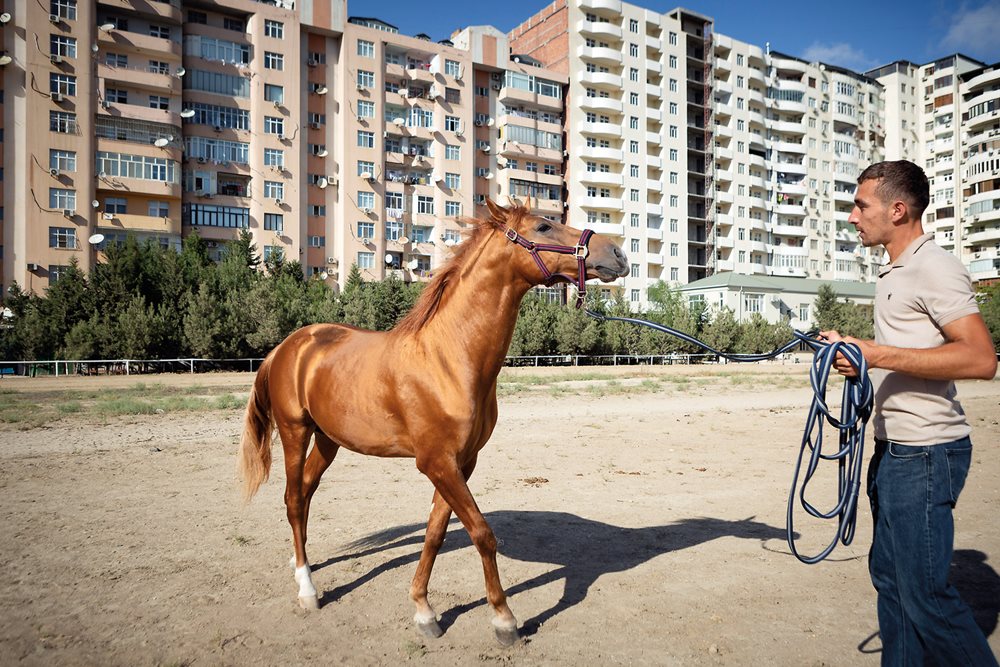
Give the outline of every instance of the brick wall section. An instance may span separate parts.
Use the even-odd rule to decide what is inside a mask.
[[[542,62],[545,67],[568,76],[569,72],[568,49],[569,45],[567,0],[557,0],[512,30],[508,35],[512,54],[528,55]]]

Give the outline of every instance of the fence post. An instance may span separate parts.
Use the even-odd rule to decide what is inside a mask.
[[[130,369],[129,360],[125,359],[125,366],[126,376],[130,375]]]

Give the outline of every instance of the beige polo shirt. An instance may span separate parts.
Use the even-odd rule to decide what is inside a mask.
[[[968,272],[956,257],[936,245],[930,232],[913,241],[895,262],[882,268],[877,282],[874,318],[876,343],[895,347],[924,349],[937,347],[947,342],[940,328],[962,317],[979,312]],[[967,436],[971,431],[956,395],[955,383],[949,380],[928,380],[882,369],[874,369],[869,373],[875,389],[874,429],[877,438],[907,445],[930,445],[948,442]]]

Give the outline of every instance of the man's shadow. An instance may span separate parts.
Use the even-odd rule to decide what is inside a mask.
[[[977,550],[955,550],[953,556],[949,576],[950,583],[955,586],[962,598],[971,609],[976,623],[987,638],[993,634],[997,627],[1000,614],[1000,575],[987,563],[988,557],[985,553]],[[857,648],[861,653],[877,653],[881,651],[877,641],[879,634],[875,632],[864,640]]]
[[[689,518],[668,525],[639,528],[625,528],[583,518],[569,513],[536,511],[497,511],[484,515],[498,538],[498,553],[515,560],[550,564],[556,567],[550,571],[507,588],[507,594],[515,594],[564,579],[564,593],[555,606],[522,623],[521,635],[533,635],[544,622],[585,599],[591,585],[602,575],[629,570],[658,556],[723,537],[763,540],[786,538],[785,530],[749,519],[733,521],[711,518]],[[385,572],[419,561],[425,524],[412,524],[380,531],[352,543],[346,547],[347,552],[312,566],[316,570],[336,563],[406,546],[416,547],[413,551],[386,561],[356,579],[323,593],[321,605],[336,600]],[[472,547],[463,527],[454,518],[440,553]],[[464,613],[487,602],[484,597],[473,602],[451,608],[442,614],[441,626],[445,629]]]

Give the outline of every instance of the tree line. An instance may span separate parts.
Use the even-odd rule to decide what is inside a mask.
[[[12,284],[3,302],[12,315],[0,331],[0,360],[54,360],[207,358],[212,359],[262,357],[296,328],[317,322],[340,322],[372,330],[388,330],[408,312],[421,292],[423,283],[405,283],[394,276],[381,281],[363,281],[358,267],[352,266],[343,290],[337,293],[322,281],[304,278],[300,263],[277,257],[262,260],[248,232],[227,245],[219,262],[212,261],[206,242],[195,233],[185,237],[180,253],[153,242],[139,243],[132,237],[105,250],[105,259],[86,274],[73,262],[65,273],[40,296]],[[634,324],[594,320],[580,310],[550,301],[532,291],[523,301],[509,355],[577,354],[582,355],[617,354],[656,355],[698,351],[691,344]],[[708,309],[700,302],[689,303],[680,292],[661,282],[649,288],[649,307],[637,314],[624,299],[604,300],[592,289],[587,306],[609,316],[637,316],[681,330],[724,352],[751,353],[770,351],[793,337],[788,323],[769,323],[757,313],[741,324],[731,309]],[[871,311],[837,298],[833,289],[824,285],[814,304],[818,327],[861,337],[872,337]],[[986,291],[981,305],[995,341],[1000,337],[1000,302],[996,286]]]

